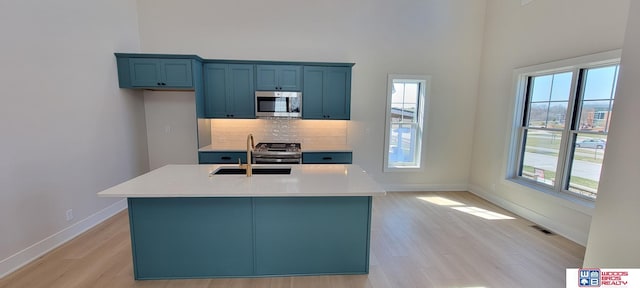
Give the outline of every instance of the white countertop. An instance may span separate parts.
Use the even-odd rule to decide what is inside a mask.
[[[254,175],[250,177],[243,175],[209,175],[219,167],[233,167],[237,169],[237,165],[167,165],[98,193],[102,197],[270,197],[331,196],[372,196],[385,195],[386,193],[359,165],[325,164],[315,165],[303,164],[301,165],[277,165],[276,168],[289,167],[293,168],[290,175]],[[274,165],[252,165],[256,167],[274,167]]]

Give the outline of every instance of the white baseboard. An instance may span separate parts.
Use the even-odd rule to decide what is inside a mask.
[[[439,191],[468,191],[468,184],[450,184],[440,185],[418,184],[399,184],[397,185],[384,185],[384,189],[389,192],[406,192]]]
[[[0,261],[0,279],[22,267],[79,235],[91,228],[101,223],[121,211],[127,208],[127,202],[125,198],[97,212],[84,219],[79,221],[68,227],[32,245],[7,258]]]
[[[553,220],[545,216],[527,208],[489,193],[480,187],[475,185],[470,185],[468,191],[490,202],[522,217],[526,219],[550,230],[574,242],[586,247],[588,236],[588,232],[579,231],[573,228]]]

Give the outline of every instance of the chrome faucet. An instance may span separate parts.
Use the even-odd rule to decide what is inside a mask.
[[[246,149],[247,155],[247,164],[243,164],[241,163],[241,159],[237,159],[239,160],[239,167],[246,170],[246,174],[247,178],[252,176],[251,154],[253,150],[254,149],[255,149],[254,139],[252,134],[247,135],[247,145]]]

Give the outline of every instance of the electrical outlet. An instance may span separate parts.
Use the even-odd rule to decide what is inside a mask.
[[[73,218],[73,213],[72,209],[68,209],[66,212],[66,219],[67,221],[71,221]]]
[[[491,191],[494,192],[496,191],[496,184],[494,183],[492,184],[491,185]]]

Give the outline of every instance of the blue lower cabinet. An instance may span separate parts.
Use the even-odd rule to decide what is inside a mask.
[[[199,164],[238,164],[238,159],[240,159],[243,163],[247,163],[247,156],[246,152],[199,152],[198,155],[199,160]]]
[[[130,198],[128,203],[130,216],[135,279],[159,279],[240,276],[251,275],[253,271],[252,207],[250,198]]]
[[[370,197],[305,197],[285,198],[255,198],[256,236],[256,274],[261,276],[278,275],[363,274],[368,273],[369,245]]]
[[[260,277],[283,275],[368,274],[372,199],[368,196],[356,197],[226,197],[204,198],[128,198],[135,280],[164,279],[230,277]]]
[[[352,152],[302,152],[302,164],[352,164]]]

